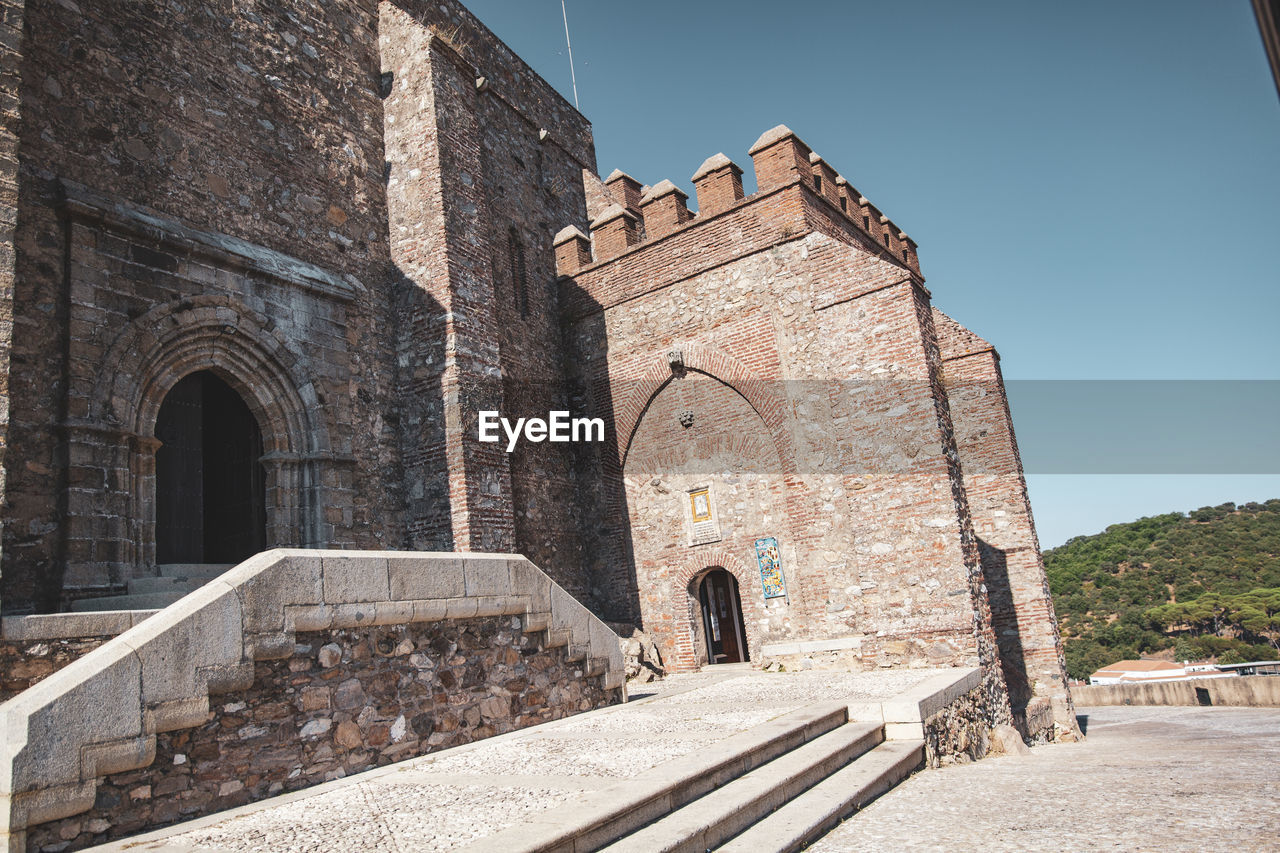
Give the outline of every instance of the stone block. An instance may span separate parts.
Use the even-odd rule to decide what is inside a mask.
[[[419,600],[461,597],[467,592],[461,557],[451,554],[415,554],[411,555],[394,556],[388,559],[388,567],[390,578],[390,596],[392,600]]]
[[[376,612],[375,602],[362,602],[336,605],[332,607],[333,615],[331,628],[344,628],[368,626],[375,624]]]
[[[551,588],[553,584],[549,577],[530,561],[523,558],[510,560],[507,567],[510,573],[512,593],[529,597],[529,612],[547,613],[551,611]]]
[[[0,638],[17,641],[39,640],[104,636],[115,636],[129,629],[133,624],[131,611],[100,611],[81,613],[66,613],[0,618]]]
[[[922,723],[890,723],[886,722],[884,726],[885,740],[918,740],[924,738],[924,727]]]
[[[168,701],[143,710],[143,732],[149,735],[200,725],[206,721],[210,707],[208,695]]]
[[[155,760],[156,740],[153,734],[132,738],[127,738],[110,742],[89,744],[82,748],[81,776],[83,781],[89,781],[106,774],[123,772],[150,765]]]
[[[496,596],[508,594],[511,590],[511,582],[507,559],[499,557],[467,556],[462,559],[465,578],[465,595],[470,596]]]
[[[244,639],[244,654],[245,658],[256,661],[285,659],[293,655],[295,648],[294,634],[281,631],[277,632],[246,635]]]
[[[593,618],[590,622],[588,627],[590,640],[591,657],[600,658],[606,660],[610,670],[622,668],[623,664],[622,651],[617,634],[601,621]]]
[[[141,704],[138,698],[142,667],[132,647],[121,638],[116,638],[57,672],[0,706],[0,755],[11,758],[7,767],[1,762],[0,791],[20,792],[80,782],[81,776],[80,745],[140,736],[142,732]]]
[[[327,629],[333,622],[333,609],[330,605],[298,605],[285,607],[285,616],[284,631],[289,632],[310,631]]]
[[[197,674],[201,668],[233,665],[241,661],[244,651],[240,600],[234,589],[220,578],[204,585],[159,615],[132,629],[120,638],[135,650],[141,665],[141,701],[144,706],[172,700],[184,699],[207,694],[207,682]]]
[[[463,598],[455,598],[446,600],[446,618],[451,619],[470,619],[476,616],[478,609],[478,598],[470,597]]]
[[[299,551],[280,550],[266,552],[276,558],[259,566],[261,554],[232,571],[233,578],[222,577],[237,584],[243,604],[245,630],[250,633],[287,630],[285,623],[285,608],[292,605],[319,605],[324,599],[321,564],[323,559],[313,552]]]
[[[96,793],[95,783],[91,781],[79,781],[12,795],[8,800],[8,819],[6,828],[13,831],[86,812],[93,806]],[[0,816],[4,815],[5,800],[0,797]]]
[[[923,722],[977,686],[981,681],[981,670],[977,668],[957,668],[927,679],[906,692],[882,705],[883,717],[886,723],[895,722],[908,723]]]
[[[375,604],[375,625],[391,625],[406,624],[414,621],[414,600],[394,600],[387,602],[379,602]]]
[[[447,618],[448,600],[444,599],[434,599],[430,600],[422,600],[413,602],[414,608],[414,614],[413,618],[415,622],[429,622],[440,621]]]
[[[590,622],[593,618],[588,610],[556,583],[551,586],[551,601],[552,623],[553,627],[566,629],[572,632],[574,645],[581,645],[588,642]]]
[[[500,596],[488,595],[486,596],[468,596],[476,601],[476,617],[482,617],[497,616],[524,613],[524,604],[522,600],[512,596]]]
[[[324,603],[335,605],[390,600],[387,557],[372,552],[368,555],[362,554],[350,556],[327,556],[322,557]],[[369,608],[371,619],[373,608]]]

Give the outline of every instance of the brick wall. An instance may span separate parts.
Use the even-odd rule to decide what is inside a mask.
[[[777,182],[761,177],[759,193],[608,257],[599,255],[564,284],[576,361],[592,402],[612,422],[613,453],[600,460],[599,505],[629,522],[630,538],[612,536],[613,523],[593,545],[614,570],[615,611],[635,611],[678,667],[698,661],[698,617],[689,600],[700,570],[722,564],[739,578],[751,647],[788,640],[856,638],[865,663],[993,664],[997,657],[941,373],[929,298],[913,266],[889,255],[805,173]],[[684,530],[688,489],[701,477],[722,495],[719,541],[692,545]],[[753,542],[767,535],[779,539],[789,597],[763,601]],[[679,350],[684,364],[673,371],[667,353]],[[676,421],[681,410],[693,411],[693,427]],[[989,691],[1003,689],[997,673]]]
[[[398,271],[405,278],[400,355],[405,457],[410,481],[426,484],[421,494],[411,494],[410,546],[518,550],[531,556],[581,598],[591,586],[580,571],[572,451],[561,447],[521,445],[514,453],[475,441],[477,410],[496,409],[513,418],[573,407],[565,387],[550,222],[584,223],[583,169],[595,169],[590,125],[463,8],[429,3],[396,3],[383,7],[384,67],[395,77],[386,108],[391,209]]]

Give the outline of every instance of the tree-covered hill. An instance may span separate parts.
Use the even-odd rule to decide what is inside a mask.
[[[1265,502],[1202,508],[1186,514],[1172,513],[1110,526],[1100,534],[1075,538],[1043,554],[1062,634],[1070,676],[1083,678],[1107,663],[1173,649],[1177,660],[1216,658],[1221,662],[1280,658],[1280,498]]]

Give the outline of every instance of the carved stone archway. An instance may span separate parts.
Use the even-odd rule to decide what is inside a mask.
[[[80,578],[97,577],[100,584],[114,584],[148,572],[155,562],[155,424],[161,404],[174,385],[185,376],[201,370],[214,373],[241,396],[261,428],[266,472],[267,547],[323,547],[327,539],[322,513],[322,465],[333,456],[314,385],[300,373],[303,360],[262,316],[228,294],[210,294],[163,304],[132,321],[115,340],[103,360],[87,399],[70,399],[70,409],[84,414],[67,422],[72,487],[68,489],[68,569]],[[101,481],[101,489],[75,488],[76,483]]]

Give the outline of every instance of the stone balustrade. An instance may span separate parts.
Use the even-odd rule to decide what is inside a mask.
[[[447,746],[625,700],[623,661],[616,635],[523,556],[496,554],[275,550],[259,554],[0,705],[0,835],[11,852],[68,840],[77,848]],[[244,761],[256,751],[270,750],[274,761],[247,773]]]

